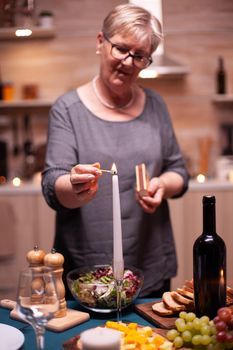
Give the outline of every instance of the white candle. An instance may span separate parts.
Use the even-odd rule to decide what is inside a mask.
[[[117,165],[113,164],[112,168],[115,172],[112,176],[113,201],[113,271],[115,279],[119,280],[123,278],[124,268],[122,241],[121,213],[120,202],[119,187],[118,178],[116,166]]]
[[[82,345],[82,350],[120,350],[120,344],[121,336],[119,331],[114,330],[106,328],[98,327],[96,328],[87,330],[82,333],[81,333],[80,337],[81,347]]]

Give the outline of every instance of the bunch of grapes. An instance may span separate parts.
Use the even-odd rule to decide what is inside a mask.
[[[219,348],[215,348],[216,342],[216,329],[213,321],[210,320],[208,316],[203,316],[200,318],[196,317],[196,313],[182,311],[179,315],[175,322],[176,329],[172,329],[167,332],[167,338],[174,343],[175,348],[180,348],[184,346],[197,349],[204,350],[216,350]]]
[[[219,343],[224,345],[226,349],[230,349],[233,348],[233,311],[231,308],[227,307],[223,307],[218,310],[217,315],[214,319],[213,321],[216,329],[216,338]]]

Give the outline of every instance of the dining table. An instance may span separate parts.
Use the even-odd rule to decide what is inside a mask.
[[[90,316],[90,319],[78,325],[68,329],[62,332],[55,332],[46,330],[45,335],[45,350],[63,350],[63,344],[73,337],[78,335],[82,332],[88,329],[103,325],[109,320],[117,320],[117,312],[109,313],[102,313],[90,311],[85,309],[75,300],[70,300],[66,302],[69,309],[73,309],[81,311],[88,312]],[[36,350],[36,345],[35,334],[32,328],[29,324],[10,318],[10,310],[6,308],[0,307],[0,323],[8,325],[16,328],[22,332],[24,336],[24,342],[20,349],[21,350]],[[122,310],[122,322],[135,322],[140,325],[147,326],[156,327],[145,319],[139,314],[135,310],[135,304],[143,304],[154,300],[156,299],[142,298],[137,298],[132,305]],[[1,348],[1,339],[0,341],[0,350]]]

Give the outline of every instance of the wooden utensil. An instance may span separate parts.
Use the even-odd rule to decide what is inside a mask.
[[[88,313],[75,310],[71,309],[67,309],[67,313],[65,317],[55,318],[49,321],[46,327],[46,329],[56,332],[62,332],[66,330],[67,329],[82,323],[88,320],[89,320],[90,316]],[[16,310],[16,302],[8,299],[2,299],[0,302],[0,306],[7,308],[11,310],[10,315],[11,318],[24,322],[24,321],[18,314]]]

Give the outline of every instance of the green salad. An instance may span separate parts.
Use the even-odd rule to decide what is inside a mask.
[[[79,278],[73,281],[71,288],[73,294],[76,295],[80,303],[90,308],[105,309],[109,309],[113,310],[116,309],[116,289],[115,280],[113,275],[113,271],[111,266],[105,266],[103,267],[99,267],[92,271],[84,273],[80,273]],[[130,304],[137,294],[142,283],[142,277],[134,273],[129,269],[125,269],[122,283],[121,298],[121,304],[122,308]]]

